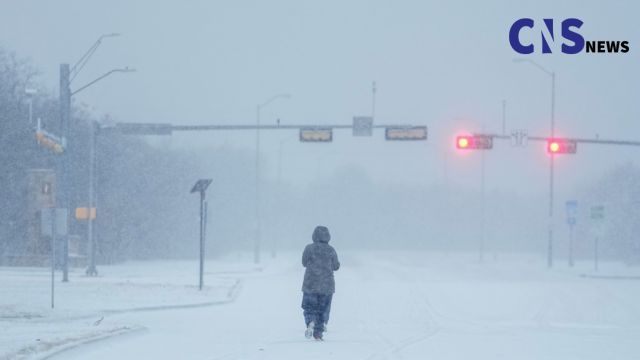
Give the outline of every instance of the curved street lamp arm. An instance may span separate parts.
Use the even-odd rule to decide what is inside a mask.
[[[265,107],[277,99],[282,98],[287,98],[287,99],[291,98],[291,95],[287,93],[282,93],[273,96],[263,103],[264,104],[258,105],[258,108],[262,108]]]
[[[524,58],[516,58],[512,60],[515,61],[513,62],[520,63],[526,62],[536,67],[550,76],[553,76],[553,72],[548,70],[538,63],[533,60]]]
[[[103,39],[106,37],[115,37],[121,35],[118,33],[111,33],[109,34],[105,34],[101,35],[98,39],[79,60],[74,65],[70,71],[71,76],[70,81],[71,83],[83,68],[101,44]]]
[[[72,96],[84,90],[94,84],[105,78],[110,75],[117,72],[134,72],[137,70],[126,67],[127,68],[118,69],[114,69],[108,72],[92,81],[76,90],[72,92],[71,93],[71,97]]]

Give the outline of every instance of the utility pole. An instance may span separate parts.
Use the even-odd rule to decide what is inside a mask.
[[[72,68],[68,64],[64,63],[60,65],[60,86],[59,95],[60,127],[59,131],[63,150],[58,160],[56,176],[58,187],[57,192],[56,207],[62,208],[66,215],[67,222],[66,227],[67,231],[62,235],[63,245],[63,282],[68,282],[68,271],[69,237],[68,231],[71,205],[70,166],[70,157],[73,152],[73,143],[70,139],[71,105],[71,97],[110,75],[117,72],[133,72],[135,69],[124,68],[114,69],[106,73],[72,92],[70,85],[84,67],[100,45],[103,39],[107,37],[115,37],[121,35],[117,33],[103,34],[97,40]],[[94,255],[91,260],[93,265],[86,270],[88,275],[91,270],[95,270]],[[90,202],[92,202],[93,196],[92,187],[90,184]],[[90,237],[93,237],[92,230],[92,223],[89,228]],[[93,252],[95,251],[95,244],[89,244]],[[89,217],[91,217],[91,208],[89,208]],[[91,163],[90,167],[95,166]]]
[[[69,64],[60,64],[60,90],[59,94],[60,110],[60,136],[63,142],[64,150],[59,157],[58,176],[57,182],[58,184],[58,207],[64,208],[67,215],[67,228],[68,230],[70,200],[69,194],[70,190],[69,182],[70,178],[69,173],[69,159],[71,151],[69,138],[70,122],[71,91],[70,88],[70,68]],[[63,246],[62,250],[63,254],[63,282],[68,282],[68,263],[69,241],[68,231],[62,237]]]

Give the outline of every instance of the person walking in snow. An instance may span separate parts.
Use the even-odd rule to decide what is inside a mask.
[[[302,306],[305,321],[307,328],[304,335],[308,338],[312,337],[317,340],[322,340],[323,334],[328,317],[328,310],[331,305],[333,295],[335,291],[335,282],[333,272],[338,270],[340,266],[337,254],[334,248],[328,244],[331,237],[328,228],[324,226],[317,226],[314,231],[312,237],[313,242],[305,247],[302,257],[302,265],[306,268],[304,278],[302,289],[303,293]]]

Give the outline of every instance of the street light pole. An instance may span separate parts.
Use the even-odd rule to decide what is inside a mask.
[[[97,215],[97,207],[95,204],[96,200],[95,187],[95,172],[97,168],[97,158],[96,153],[97,141],[97,137],[100,126],[98,122],[92,122],[90,132],[90,146],[89,185],[89,192],[88,215],[87,219],[88,223],[87,233],[89,249],[89,266],[86,270],[86,276],[97,276],[98,274],[96,267],[95,254],[96,256],[96,244],[94,234],[92,210],[95,206]]]
[[[72,68],[67,64],[60,64],[60,91],[59,95],[60,109],[60,136],[63,142],[64,151],[61,155],[58,162],[58,179],[57,206],[66,209],[67,219],[67,230],[69,221],[71,202],[70,197],[69,170],[70,164],[69,160],[71,152],[73,151],[72,142],[70,136],[71,97],[89,87],[108,76],[116,72],[131,72],[136,70],[127,68],[121,69],[114,69],[72,92],[70,86],[72,82],[83,68],[100,45],[103,39],[107,37],[115,37],[121,35],[116,33],[102,35],[76,63]],[[64,258],[63,265],[63,282],[68,282],[68,266],[69,244],[69,238],[68,233],[63,236],[63,254]],[[95,271],[95,244],[91,243],[91,265],[87,270],[87,274]],[[91,184],[90,186],[89,202],[92,203],[93,199],[93,189]],[[93,229],[91,223],[89,227],[91,242],[93,242]],[[92,154],[90,167],[94,167]],[[89,215],[91,215],[91,209],[89,209]]]
[[[280,98],[284,98],[288,99],[292,96],[289,94],[278,94],[273,96],[263,103],[256,106],[256,143],[255,166],[255,206],[256,228],[256,232],[254,240],[254,263],[260,263],[261,229],[261,214],[260,203],[261,199],[260,172],[260,122],[261,110],[272,102]]]
[[[550,269],[553,265],[553,239],[554,223],[553,218],[554,190],[554,172],[555,154],[551,153],[550,156],[550,185],[549,218],[549,224],[548,247],[548,255],[547,264]],[[552,82],[551,95],[551,138],[555,137],[555,120],[554,116],[555,108],[555,72],[552,72],[551,75]]]
[[[549,208],[548,231],[547,262],[549,268],[553,267],[553,231],[554,226],[553,215],[554,193],[554,165],[555,155],[550,152],[550,170],[549,193]],[[551,77],[551,122],[550,131],[552,139],[555,135],[555,82],[556,76],[555,71],[550,71],[531,59],[514,59],[513,62],[527,62],[536,67]]]
[[[282,186],[282,150],[285,143],[290,141],[295,138],[287,138],[279,141],[278,151],[277,172],[277,195],[278,203],[282,202],[283,195]],[[272,252],[271,254],[272,258],[275,258],[277,253],[277,239],[281,236],[282,232],[282,221],[283,217],[278,215],[278,230],[279,230],[272,240]]]
[[[482,263],[484,260],[485,245],[486,237],[486,222],[485,191],[485,151],[481,151],[481,234],[479,252],[479,261]],[[482,128],[484,134],[484,125]]]

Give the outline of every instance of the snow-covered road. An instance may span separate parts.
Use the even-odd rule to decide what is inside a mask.
[[[303,338],[304,326],[300,308],[302,271],[297,255],[281,256],[262,271],[244,276],[239,296],[231,304],[191,309],[131,313],[116,315],[118,322],[144,326],[147,330],[93,343],[60,354],[53,359],[333,359],[606,359],[636,359],[640,357],[640,280],[597,280],[578,277],[580,270],[547,270],[541,260],[513,257],[479,264],[471,257],[404,253],[343,254],[343,268],[336,273],[337,291],[334,299],[329,329],[324,342],[317,342]]]

